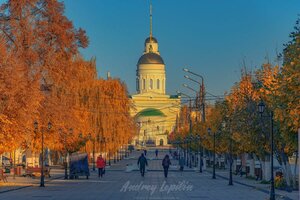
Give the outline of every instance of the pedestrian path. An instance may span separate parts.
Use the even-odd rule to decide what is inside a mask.
[[[75,200],[90,199],[88,200],[99,199],[125,199],[133,200],[156,199],[166,199],[171,200],[176,199],[185,200],[194,199],[217,200],[221,199],[240,200],[251,200],[255,199],[260,200],[268,199],[269,195],[265,192],[269,190],[268,185],[264,185],[260,189],[260,185],[256,185],[250,180],[234,176],[234,186],[228,186],[227,171],[217,170],[217,179],[212,179],[211,169],[200,173],[191,169],[182,173],[177,170],[171,170],[167,178],[164,177],[161,165],[162,159],[168,151],[160,152],[159,157],[155,160],[155,152],[148,151],[147,156],[149,163],[149,170],[146,172],[145,177],[141,177],[140,173],[135,170],[128,172],[125,171],[127,163],[136,165],[138,157],[142,151],[132,152],[128,159],[124,159],[115,164],[113,164],[107,169],[103,178],[98,178],[97,173],[92,171],[89,180],[84,177],[74,180],[63,180],[63,169],[57,169],[56,178],[51,180],[47,179],[45,188],[39,188],[39,179],[34,179],[30,186],[20,189],[0,193],[0,200],[8,200],[12,199],[17,200],[38,199],[57,200],[66,200],[70,199]],[[299,194],[295,192],[289,194],[281,193],[276,190],[276,200],[294,200],[299,199]],[[171,163],[178,162],[172,158]]]
[[[133,171],[137,171],[138,169],[137,162],[139,157],[143,151],[134,151],[126,158],[116,163],[111,162],[111,166],[107,166],[107,170],[116,171],[124,171],[128,172]],[[165,155],[169,154],[170,156],[169,150],[163,149],[159,149],[158,157],[156,157],[154,148],[153,150],[148,150],[146,156],[148,162],[148,166],[146,168],[147,171],[163,171],[162,165],[162,161]],[[171,156],[171,165],[169,170],[172,171],[179,171],[178,160],[173,159]],[[184,171],[193,172],[196,170],[194,168],[190,168],[186,167]]]
[[[9,175],[7,179],[9,181],[6,183],[0,182],[0,194],[6,192],[12,191],[28,187],[34,186],[38,186],[40,183],[40,177],[22,177]],[[57,168],[57,167],[51,169],[51,178],[45,177],[45,184],[51,180],[62,178],[64,175],[64,170],[61,168]]]
[[[233,175],[233,184],[243,185],[244,186],[258,190],[267,194],[269,194],[270,190],[270,184],[263,184],[259,181],[258,181],[251,179],[246,178],[245,176]],[[299,199],[299,191],[294,191],[290,192],[282,190],[277,190],[276,188],[275,193],[278,199],[284,199],[288,200],[293,199]],[[216,170],[216,176],[227,181],[229,181],[228,176],[229,176],[229,172],[224,170]],[[211,174],[212,174],[212,169],[207,169],[206,171]]]

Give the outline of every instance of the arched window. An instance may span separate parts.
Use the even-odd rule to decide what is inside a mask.
[[[147,88],[146,87],[146,81],[147,80],[143,79],[143,89]]]
[[[164,144],[164,143],[163,139],[160,139],[160,146],[163,146]]]
[[[139,79],[137,77],[136,82],[136,90],[139,91]]]
[[[161,88],[160,87],[160,82],[158,78],[157,80],[157,89]]]
[[[150,79],[150,89],[153,89],[153,81],[154,80]]]

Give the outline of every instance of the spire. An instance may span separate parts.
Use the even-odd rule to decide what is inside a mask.
[[[152,0],[150,0],[150,41],[152,41]]]

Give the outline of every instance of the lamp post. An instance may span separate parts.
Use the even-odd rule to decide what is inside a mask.
[[[201,149],[201,138],[200,134],[196,136],[196,140],[198,141],[198,153],[200,157],[199,162],[199,166],[200,164],[199,168],[199,172],[202,173],[202,157],[200,147]]]
[[[192,168],[192,137],[190,134],[189,141],[190,142],[189,149],[189,155],[190,159],[189,160],[189,168]],[[190,133],[191,135],[191,132]]]
[[[274,141],[273,124],[273,111],[269,111],[271,112],[267,114],[270,119],[271,128],[270,126],[271,143],[271,175],[271,187],[270,196],[270,200],[275,200],[275,194],[274,181],[273,164],[273,159],[274,145]],[[262,118],[266,107],[263,101],[261,101],[258,105],[258,111]]]
[[[89,133],[88,137],[90,141],[91,141],[93,146],[92,147],[92,161],[93,163],[92,170],[95,171],[95,138],[92,137],[91,133]]]
[[[229,148],[230,160],[229,179],[229,184],[227,185],[233,185],[232,170],[233,159],[232,158],[232,138],[231,136],[232,132],[230,127],[229,130],[229,136],[230,134],[229,143]]]
[[[42,136],[42,145],[41,152],[42,150],[41,155],[41,172],[40,187],[45,187],[44,180],[44,132],[45,131],[41,130]],[[35,132],[37,132],[38,128],[38,123],[36,120],[34,123]],[[48,122],[48,128],[49,132],[52,126],[51,122]]]
[[[188,166],[189,160],[189,154],[188,141],[188,137],[185,138],[186,148],[186,164],[185,162],[186,166]]]
[[[109,166],[111,166],[111,162],[110,153],[110,148],[108,151],[108,156]]]
[[[202,119],[204,123],[206,119],[205,112],[205,91],[204,80],[203,76],[202,76],[198,74],[193,72],[186,68],[185,68],[182,70],[191,74],[200,78],[201,78],[201,84],[197,81],[196,81],[191,78],[187,76],[185,76],[186,78],[195,82],[199,84],[200,84],[201,91],[202,105],[201,103],[202,107]]]
[[[189,106],[190,110],[189,117],[189,130],[191,135],[192,132],[192,122],[191,113],[192,109],[191,104],[191,96],[188,95],[179,91],[177,91],[177,94],[182,95],[183,95],[189,98]],[[190,140],[191,139],[187,136],[185,139],[185,140],[187,144],[186,147],[187,145],[187,161],[186,165],[189,166],[189,160],[191,160],[189,153],[190,153],[190,149],[188,148],[188,144]],[[183,84],[183,86],[185,85],[187,84]],[[190,166],[191,168],[191,163]]]
[[[200,163],[202,163],[202,155],[201,140],[200,142],[201,138],[199,134],[200,153]],[[196,93],[197,96],[198,92],[194,89],[190,87],[186,84],[183,84],[183,86],[190,90],[191,90]],[[193,79],[188,76],[185,75],[184,77],[195,82],[199,84],[201,88],[201,83]],[[198,172],[202,173],[202,164],[200,164],[200,171]],[[205,120],[202,115],[202,121],[205,122]]]
[[[215,170],[215,133],[213,133],[213,172],[212,179],[216,179]],[[208,128],[208,134],[211,135],[212,135],[211,128]]]
[[[62,130],[63,129],[59,128],[59,133],[62,138],[63,136],[64,149],[65,153],[64,151],[64,157],[65,157],[64,161],[64,165],[65,175],[64,179],[68,179],[67,166],[68,168],[67,159],[67,154],[66,139],[66,134],[64,134],[63,135]]]
[[[93,171],[95,171],[95,139],[92,139],[93,146],[93,150],[92,154],[93,158]]]

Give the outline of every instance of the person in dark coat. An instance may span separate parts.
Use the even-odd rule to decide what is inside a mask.
[[[156,158],[158,157],[158,149],[155,150]]]
[[[167,178],[168,172],[169,167],[171,164],[170,160],[169,155],[166,155],[163,160],[162,163],[162,165],[164,169],[164,174],[165,178]]]
[[[137,165],[139,165],[141,176],[144,177],[145,169],[146,166],[148,166],[147,160],[143,153],[142,153],[138,160]]]
[[[147,156],[147,151],[148,150],[144,149],[144,156]]]

